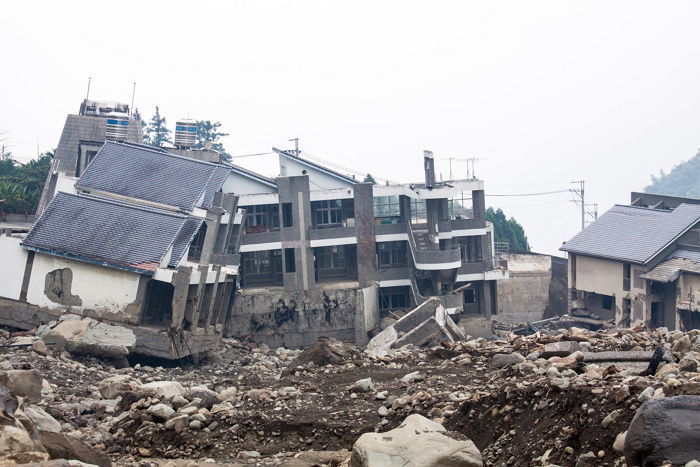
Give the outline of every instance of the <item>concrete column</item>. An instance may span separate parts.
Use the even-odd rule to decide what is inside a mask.
[[[482,308],[482,314],[486,319],[490,319],[492,314],[493,309],[492,296],[492,281],[481,281],[481,288],[482,294],[481,298]]]
[[[210,262],[212,254],[215,253],[215,247],[221,224],[221,219],[224,212],[223,208],[213,207],[207,212],[205,220],[207,228],[200,259],[200,264],[207,264]]]
[[[478,219],[485,219],[485,214],[486,210],[485,205],[485,195],[484,190],[472,190],[472,200],[473,218]]]
[[[407,196],[403,195],[399,195],[400,217],[400,221],[404,223],[411,223],[411,199]]]
[[[189,267],[180,266],[173,275],[171,282],[174,288],[172,303],[172,320],[171,327],[175,329],[181,329],[184,317],[189,289],[190,277],[192,269]]]
[[[424,150],[424,160],[425,182],[426,186],[435,186],[435,173],[433,153],[430,151]]]
[[[283,275],[284,288],[289,291],[300,290],[312,290],[315,286],[315,278],[313,252],[310,246],[309,234],[312,227],[309,180],[308,175],[283,177],[278,178],[278,190],[280,206],[280,215],[283,216],[285,203],[291,203],[292,226],[286,228],[281,221],[280,234],[283,252],[283,267],[286,267],[284,259],[284,249],[293,248],[295,253],[295,272],[285,271]]]
[[[355,226],[356,226],[357,250],[357,262],[358,280],[361,287],[365,287],[371,284],[377,278],[376,243],[373,204],[373,185],[370,183],[358,183],[354,187]]]

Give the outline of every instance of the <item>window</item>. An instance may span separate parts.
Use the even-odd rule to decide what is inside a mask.
[[[321,201],[312,202],[312,210],[314,214],[314,218],[315,226],[319,226],[338,225],[342,224],[343,219],[342,206],[342,200],[325,200]]]
[[[377,218],[385,218],[400,217],[400,203],[398,194],[391,196],[379,196],[373,198],[373,204],[374,216]]]
[[[464,292],[464,303],[469,304],[474,304],[479,303],[479,299],[478,294],[476,289],[472,287],[473,288],[466,289]]]
[[[601,295],[601,308],[605,309],[606,310],[613,310],[615,301],[613,296],[603,295]]]
[[[292,248],[285,248],[284,251],[285,268],[285,272],[292,273],[296,271],[295,264],[295,250]]]
[[[190,244],[187,260],[194,262],[198,262],[201,258],[202,251],[205,238],[206,234],[206,224],[202,224],[202,225]]]
[[[468,263],[475,262],[480,262],[483,260],[482,241],[482,236],[470,236],[468,237],[459,239],[459,243],[461,251],[461,256],[464,261]]]
[[[411,199],[411,213],[412,223],[423,223],[427,222],[427,211],[426,204],[425,200]]]
[[[410,299],[410,291],[408,286],[402,286],[398,287],[390,287],[380,288],[379,295],[379,306],[380,310],[389,310],[409,308],[411,304]]]
[[[268,205],[248,206],[243,208],[246,210],[246,226],[245,230],[247,234],[274,231],[279,230],[279,205],[275,204]]]
[[[390,268],[403,267],[407,266],[407,245],[405,241],[394,241],[392,242],[385,242],[377,243],[376,249],[377,247],[378,268],[383,268],[385,269]]]
[[[242,273],[244,285],[261,284],[282,284],[282,255],[281,250],[268,250],[264,251],[249,252],[241,254]]]
[[[283,227],[293,227],[293,222],[292,203],[282,203],[282,207]]]
[[[631,270],[631,266],[628,262],[623,265],[623,290],[625,291],[629,291],[630,289]]]
[[[346,267],[345,249],[341,246],[332,246],[328,247],[318,248],[316,252],[316,261],[319,269],[337,269]]]

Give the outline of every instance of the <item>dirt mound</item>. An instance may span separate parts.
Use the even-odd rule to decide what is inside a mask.
[[[354,347],[332,338],[322,337],[317,340],[309,347],[300,353],[292,362],[292,367],[297,366],[303,366],[309,363],[313,363],[318,366],[335,365],[361,358],[361,352]]]

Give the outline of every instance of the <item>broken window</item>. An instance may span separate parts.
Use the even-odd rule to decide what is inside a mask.
[[[385,242],[377,243],[376,248],[377,248],[378,268],[384,269],[402,267],[407,266],[407,242],[403,241],[394,241],[392,242]]]
[[[246,210],[246,226],[245,230],[246,234],[258,233],[279,230],[279,204],[272,204],[268,205],[247,206],[243,208]]]
[[[190,245],[187,260],[189,261],[196,262],[200,261],[204,242],[206,234],[206,225],[204,222],[193,239]]]
[[[144,324],[154,325],[169,324],[172,319],[172,303],[174,288],[172,284],[154,280],[149,280],[147,287],[147,297],[145,303],[145,308],[143,318]]]

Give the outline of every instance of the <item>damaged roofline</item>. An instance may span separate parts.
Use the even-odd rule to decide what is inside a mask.
[[[63,252],[30,246],[22,244],[22,247],[28,250],[59,257],[71,259],[101,266],[114,268],[146,275],[153,276],[156,271],[152,270],[123,265],[116,263],[91,259]]]

